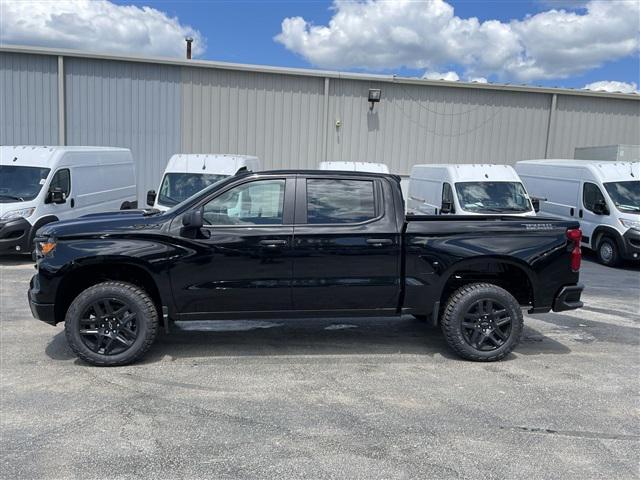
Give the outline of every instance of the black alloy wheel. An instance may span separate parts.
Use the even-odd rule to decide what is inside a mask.
[[[95,301],[85,309],[79,320],[80,327],[79,334],[85,346],[95,353],[103,355],[117,355],[126,351],[134,344],[138,334],[138,328],[137,315],[133,309],[127,302],[114,298],[104,298]]]
[[[486,299],[482,299],[477,301],[470,306],[465,314],[462,324],[462,331],[465,341],[473,348],[480,351],[491,351],[500,348],[508,339],[511,333],[512,320],[507,309],[497,301]]]

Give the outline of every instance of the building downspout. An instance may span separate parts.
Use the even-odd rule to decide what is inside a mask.
[[[58,144],[63,146],[66,145],[66,123],[65,100],[65,84],[64,61],[64,57],[60,55],[57,58],[58,62],[57,67],[58,105]]]
[[[555,131],[556,117],[557,98],[557,94],[553,93],[551,100],[551,105],[549,115],[547,133],[546,138],[545,153],[544,158],[547,159],[551,151],[551,143],[553,139],[554,141],[553,135]]]
[[[329,101],[329,90],[330,80],[327,76],[324,79],[324,94],[323,119],[322,136],[321,157],[321,161],[327,161],[328,149],[328,131]]]

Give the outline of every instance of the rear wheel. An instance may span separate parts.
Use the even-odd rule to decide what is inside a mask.
[[[493,284],[477,283],[463,286],[454,292],[448,300],[441,324],[448,344],[457,354],[466,359],[477,361],[493,361],[501,359],[511,352],[519,343],[523,327],[523,317],[519,303],[509,292]]]
[[[597,257],[599,262],[604,265],[613,267],[618,265],[620,261],[619,248],[618,250],[617,242],[612,238],[607,236],[603,236],[599,241],[597,247]]]
[[[70,347],[79,358],[91,364],[99,366],[110,366],[123,365],[134,362],[144,355],[155,339],[158,329],[158,315],[156,307],[147,292],[137,286],[122,282],[109,281],[92,286],[80,293],[69,307],[65,320],[65,334]]]

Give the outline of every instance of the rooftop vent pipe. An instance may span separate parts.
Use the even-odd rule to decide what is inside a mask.
[[[185,40],[187,45],[186,46],[186,57],[187,59],[191,59],[192,57],[192,46],[193,38],[191,37],[186,37]]]

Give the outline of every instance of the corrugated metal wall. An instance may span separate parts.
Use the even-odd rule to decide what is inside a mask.
[[[523,93],[381,83],[331,79],[329,118],[330,129],[328,155],[330,160],[370,161],[387,163],[395,173],[408,174],[413,164],[420,163],[470,163],[474,162],[511,163],[524,158],[544,158],[551,96],[547,94]],[[368,88],[382,88],[382,100],[371,111],[367,100]],[[336,127],[336,121],[341,121],[341,127]]]
[[[180,67],[137,63],[76,58],[65,58],[65,89],[67,145],[90,145],[123,147],[130,148],[137,164],[137,174],[139,201],[143,200],[145,191],[157,187],[168,158],[173,154],[181,151],[181,90]]]
[[[553,95],[546,92],[521,92],[357,80],[331,77],[325,99],[325,77],[275,73],[72,56],[64,58],[66,144],[125,146],[132,150],[137,166],[140,202],[149,188],[156,188],[168,158],[175,153],[241,153],[260,156],[264,168],[315,168],[326,150],[326,160],[370,161],[388,163],[394,173],[408,174],[413,163],[470,162],[512,163],[527,158],[572,157],[576,146],[619,144],[640,144],[640,101],[557,93],[556,113],[550,115]],[[0,144],[58,144],[57,55],[0,52]],[[382,100],[371,112],[367,99],[368,88],[382,88]],[[547,128],[552,125],[547,152]],[[327,130],[322,132],[326,112]]]
[[[313,78],[251,72],[242,72],[197,68],[184,68],[182,79],[182,144],[184,153],[233,153],[257,155],[261,160],[263,169],[284,168],[315,168],[319,162],[321,147],[324,80],[320,78]]]
[[[57,56],[27,55],[0,52],[0,145],[28,144],[45,145],[56,144],[58,140],[58,105]]]
[[[551,141],[550,158],[573,158],[576,147],[589,146],[597,146],[621,144],[640,144],[640,102],[636,101],[590,97],[582,97],[558,95],[555,127],[551,133]]]

